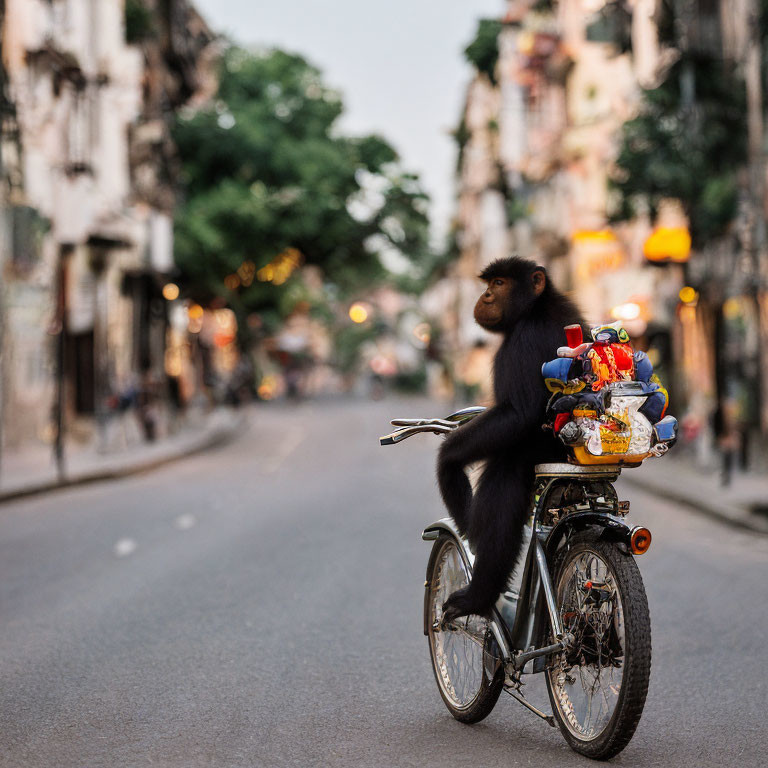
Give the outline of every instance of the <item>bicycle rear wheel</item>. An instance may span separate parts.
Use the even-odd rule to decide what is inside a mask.
[[[454,718],[468,724],[479,722],[490,713],[498,700],[504,681],[504,671],[500,659],[500,650],[490,631],[487,619],[475,615],[459,618],[452,629],[441,629],[442,605],[454,591],[463,587],[469,582],[470,572],[454,539],[442,535],[434,544],[427,573],[428,591],[426,604],[428,637],[433,670],[441,697]]]
[[[640,572],[633,558],[619,551],[615,544],[601,540],[593,533],[585,532],[573,538],[569,547],[560,552],[553,569],[556,599],[564,629],[575,637],[573,647],[553,656],[546,673],[546,681],[554,715],[566,740],[575,751],[595,759],[607,759],[616,755],[630,742],[641,716],[648,688],[651,662],[650,621],[646,596]]]

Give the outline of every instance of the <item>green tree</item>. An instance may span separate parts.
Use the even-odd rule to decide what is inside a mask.
[[[423,279],[433,263],[428,244],[427,198],[415,175],[402,171],[395,150],[380,136],[350,137],[341,135],[335,123],[344,109],[339,95],[324,84],[318,71],[300,56],[277,50],[257,54],[232,45],[221,58],[218,94],[208,107],[178,118],[174,133],[182,165],[186,195],[176,217],[175,256],[184,289],[201,302],[222,296],[239,315],[254,311],[280,314],[290,310],[290,274],[299,259],[321,268],[334,293],[342,297],[384,279],[394,279],[383,264],[396,261],[407,267],[403,276],[409,281]]]
[[[474,65],[478,72],[486,74],[492,83],[496,84],[496,67],[499,55],[498,38],[502,28],[502,22],[492,19],[481,19],[478,23],[478,28],[475,38],[465,49],[464,53],[467,60]]]
[[[644,91],[641,109],[637,116],[624,124],[612,185],[618,196],[614,219],[629,219],[634,215],[637,203],[642,201],[654,215],[660,201],[666,197],[680,200],[689,219],[692,239],[695,246],[700,246],[722,234],[736,214],[738,187],[737,174],[746,161],[746,115],[744,83],[725,61],[700,57],[683,57],[672,67],[663,83],[657,88]]]

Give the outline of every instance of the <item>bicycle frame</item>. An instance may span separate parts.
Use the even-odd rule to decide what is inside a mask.
[[[612,485],[621,470],[616,466],[579,466],[559,463],[537,465],[531,513],[532,536],[526,553],[519,596],[513,624],[509,626],[495,607],[489,626],[500,649],[504,665],[514,673],[520,673],[528,663],[565,649],[571,639],[564,633],[556,603],[549,565],[561,542],[575,531],[591,526],[602,528],[602,536],[628,546],[634,529],[630,529],[618,516],[628,511],[628,505],[619,503]],[[421,533],[424,540],[436,540],[441,533],[449,535],[458,542],[467,568],[471,573],[474,555],[450,518],[443,518],[429,526]],[[551,510],[550,502],[557,488],[579,487],[585,500],[569,509]],[[531,672],[541,672],[545,666],[535,665]],[[549,637],[556,641],[547,645],[541,645]],[[425,610],[425,635],[429,632]],[[425,605],[429,585],[425,583]]]

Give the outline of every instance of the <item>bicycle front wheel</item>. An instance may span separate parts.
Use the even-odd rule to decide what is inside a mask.
[[[426,606],[428,637],[433,670],[441,697],[454,718],[468,724],[479,722],[490,713],[498,700],[504,681],[504,672],[498,645],[490,632],[488,619],[473,615],[459,618],[451,629],[441,629],[442,605],[452,593],[469,583],[470,572],[462,557],[458,544],[452,537],[442,536],[434,544],[427,575],[428,589]]]
[[[607,759],[619,753],[631,740],[641,716],[647,693],[651,662],[650,621],[646,596],[641,576],[633,557],[620,552],[614,543],[599,540],[594,533],[587,532],[574,536],[569,547],[562,550],[556,558],[553,570],[556,599],[564,629],[576,639],[569,649],[553,656],[545,677],[554,715],[566,740],[575,751],[595,759]]]

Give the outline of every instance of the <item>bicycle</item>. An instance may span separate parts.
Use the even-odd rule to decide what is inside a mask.
[[[422,539],[434,542],[426,571],[423,630],[428,639],[433,671],[441,697],[454,718],[468,724],[479,722],[491,712],[503,690],[559,731],[573,750],[594,759],[607,759],[619,753],[631,740],[643,711],[651,668],[651,637],[648,604],[640,572],[633,556],[645,553],[651,545],[651,533],[646,527],[626,525],[629,502],[619,500],[613,484],[623,469],[619,459],[616,463],[585,466],[568,463],[537,464],[529,519],[524,531],[527,543],[506,587],[489,616],[466,616],[445,627],[441,607],[450,594],[469,583],[475,556],[449,516],[436,521],[423,530]],[[422,432],[448,434],[486,409],[476,406],[458,411],[443,419],[395,419],[390,423],[398,429],[380,438],[380,445],[393,445]],[[553,714],[548,715],[525,698],[523,675],[544,674]],[[648,455],[662,455],[673,441],[659,439]]]

